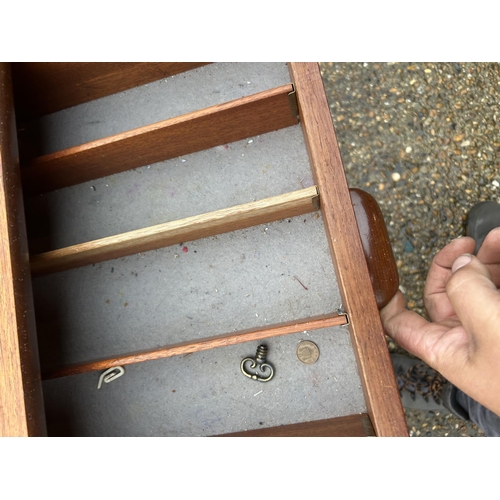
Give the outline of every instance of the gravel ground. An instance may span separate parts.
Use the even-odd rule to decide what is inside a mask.
[[[409,308],[425,316],[423,304],[423,289],[428,268],[433,255],[453,238],[463,235],[467,213],[476,202],[487,200],[500,201],[500,174],[497,167],[500,144],[500,104],[497,97],[500,91],[500,65],[487,63],[327,63],[320,64],[349,184],[364,189],[375,197],[381,208],[387,225],[399,271],[401,288],[406,297]],[[484,436],[481,430],[450,415],[407,409],[406,414],[411,436]],[[405,352],[389,340],[390,351]]]

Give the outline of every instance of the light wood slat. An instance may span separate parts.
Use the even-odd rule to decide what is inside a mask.
[[[0,63],[0,436],[37,436],[46,434],[35,323],[29,266],[23,202],[20,181],[13,102],[11,90],[10,68],[8,63]]]
[[[258,329],[250,329],[223,335],[206,338],[198,340],[188,341],[163,347],[135,352],[67,366],[43,374],[43,379],[51,379],[93,371],[103,370],[117,366],[121,366],[186,354],[258,340],[305,331],[309,331],[343,325],[347,323],[345,315],[336,315],[324,315],[265,327]]]
[[[209,63],[186,62],[117,62],[113,63],[91,62],[20,62],[11,64],[15,89],[15,101],[18,120],[27,120],[100,98],[157,80],[169,77],[207,64]]]
[[[371,422],[367,414],[357,414],[335,418],[285,425],[275,427],[251,430],[221,435],[214,437],[366,437],[375,435]]]
[[[30,165],[22,169],[24,191],[29,194],[37,194],[65,187],[187,154],[283,128],[298,123],[297,117],[292,114],[288,94],[293,91],[293,85],[285,85],[280,87],[183,115],[74,147],[36,158]]]
[[[302,124],[313,171],[319,191],[323,218],[344,306],[350,320],[349,326],[369,414],[378,436],[407,436],[408,432],[399,394],[363,250],[332,120],[318,65],[314,63],[290,63],[291,73],[296,90]]]
[[[33,256],[31,260],[31,271],[33,276],[61,271],[96,263],[146,251],[249,227],[315,211],[319,209],[319,203],[316,186],[305,189],[237,206],[161,224],[55,250]]]

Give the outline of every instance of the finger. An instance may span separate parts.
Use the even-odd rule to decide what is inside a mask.
[[[435,336],[439,334],[445,329],[440,326],[431,324],[415,312],[407,310],[405,306],[405,299],[399,290],[391,301],[380,312],[385,333],[390,337],[399,345],[424,361],[429,360],[432,356],[431,350],[435,342]]]
[[[451,268],[456,258],[465,253],[472,253],[475,248],[475,241],[469,237],[463,237],[452,241],[436,254],[431,264],[424,289],[424,305],[431,320],[437,322],[444,320],[454,315],[455,313],[446,293],[446,285],[452,275]]]
[[[500,228],[496,228],[488,233],[477,255],[481,262],[487,266],[492,276],[492,280],[498,288],[500,285]]]
[[[487,267],[476,257],[472,255],[463,255],[456,260],[452,267],[453,274],[445,287],[452,306],[466,331],[471,336],[472,346],[476,348],[491,338],[497,338],[500,325],[500,294],[491,279],[491,275]]]
[[[451,275],[451,268],[455,260],[461,255],[467,253],[472,253],[475,248],[475,241],[469,237],[463,237],[453,240],[435,255],[430,267],[426,283],[426,291],[430,294],[445,291],[447,281]]]

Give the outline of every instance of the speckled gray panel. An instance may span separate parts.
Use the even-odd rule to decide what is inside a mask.
[[[42,369],[150,348],[334,312],[342,305],[321,216],[318,212],[34,279],[33,283]],[[52,434],[93,435],[208,435],[358,413],[366,411],[347,328],[336,328],[269,339],[270,359],[276,363],[277,377],[267,384],[258,384],[239,373],[239,359],[254,354],[257,344],[251,343],[125,367],[126,375],[97,391],[98,372],[44,382],[48,427]],[[29,201],[26,208],[31,250],[57,248],[301,189],[313,183],[300,125],[295,126],[46,194]],[[290,82],[286,65],[223,63],[196,70],[64,111],[42,120],[49,150],[74,144]],[[296,359],[295,346],[301,338],[315,338],[321,350],[320,360],[312,366],[303,365]]]
[[[211,211],[229,207],[301,189],[314,185],[301,127],[297,125],[284,129],[124,172],[38,196],[26,202],[26,212],[31,236],[50,234],[50,238],[38,243],[38,251],[58,248]]]
[[[193,354],[127,366],[123,376],[97,390],[99,376],[96,372],[43,382],[50,435],[103,436],[204,436],[262,428],[360,413],[366,410],[348,331],[346,327],[336,327],[312,332],[306,332],[269,339],[265,342],[269,349],[267,360],[275,366],[275,377],[265,384],[247,378],[240,372],[240,363],[243,358],[254,355],[259,343],[251,342]],[[320,358],[315,364],[307,365],[300,362],[296,356],[297,343],[304,339],[313,340],[320,348]]]
[[[287,65],[283,63],[227,63],[216,63],[199,68],[77,106],[46,116],[39,120],[39,127],[43,146],[42,155],[153,123],[260,92],[278,86],[289,84],[291,80]]]
[[[37,314],[42,364],[45,368],[59,362],[71,363],[251,328],[337,311],[341,302],[321,219],[313,213],[304,216],[246,229],[131,256],[33,279],[33,285]]]

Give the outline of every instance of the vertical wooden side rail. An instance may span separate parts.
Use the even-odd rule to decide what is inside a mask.
[[[356,221],[338,145],[318,64],[314,63],[291,63],[290,68],[297,95],[301,120],[315,181],[318,187],[324,222],[344,306],[350,321],[349,327],[368,411],[377,436],[408,436],[408,430],[386,342]]]
[[[17,140],[9,63],[0,63],[0,436],[38,436],[46,434],[45,420],[38,354],[29,262],[17,146]]]

